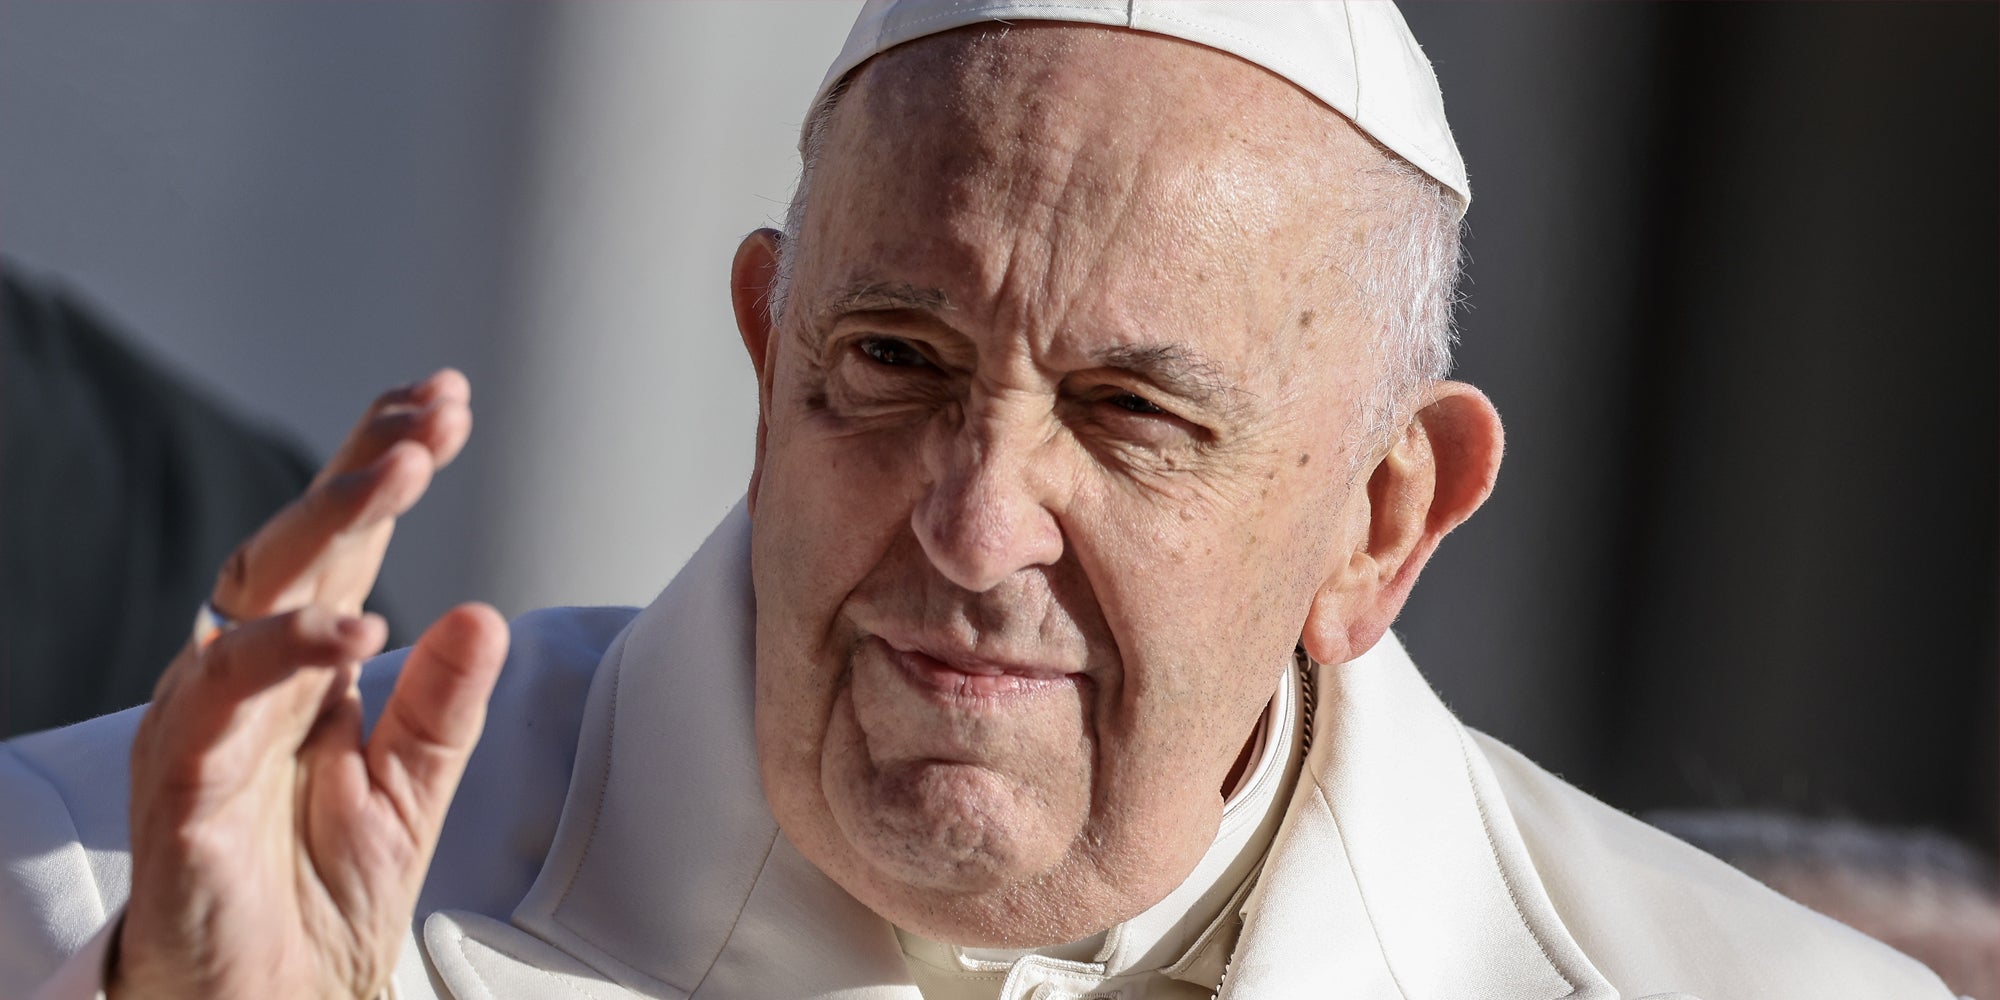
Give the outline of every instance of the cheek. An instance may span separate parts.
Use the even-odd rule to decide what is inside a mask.
[[[753,514],[752,573],[757,611],[757,721],[760,752],[771,766],[785,761],[787,770],[817,759],[854,630],[841,620],[842,605],[907,530],[911,501],[900,495],[900,486],[912,477],[894,448],[875,437],[831,433],[795,413],[774,421],[767,442],[759,499]]]
[[[774,420],[769,434],[759,502],[754,523],[759,606],[778,609],[791,618],[804,617],[801,627],[822,626],[839,601],[868,571],[907,526],[915,500],[909,486],[917,477],[909,435],[846,432],[800,406]]]
[[[1118,643],[1132,655],[1179,650],[1208,662],[1237,660],[1245,656],[1282,656],[1294,646],[1314,589],[1299,566],[1304,553],[1295,550],[1296,527],[1244,516],[1258,505],[1185,503],[1163,506],[1119,501],[1115,497],[1094,520],[1113,528],[1091,545],[1088,557],[1097,564],[1091,574]],[[1190,686],[1215,678],[1187,677]]]
[[[1206,506],[1188,505],[1160,508],[1133,503],[1106,508],[1094,520],[1118,529],[1096,537],[1085,556],[1109,626],[1129,667],[1115,696],[1117,715],[1105,721],[1140,759],[1171,760],[1201,778],[1187,783],[1191,794],[1212,795],[1269,697],[1298,640],[1314,588],[1296,566],[1302,554],[1291,550],[1292,528],[1245,518],[1241,509],[1209,511]]]

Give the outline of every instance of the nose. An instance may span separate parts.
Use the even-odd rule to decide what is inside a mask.
[[[912,511],[912,528],[930,562],[949,580],[969,592],[984,593],[1024,568],[1055,564],[1062,556],[1064,543],[1059,523],[1049,507],[1048,468],[1037,460],[1032,443],[1007,441],[967,426],[934,445],[929,462],[933,484]]]

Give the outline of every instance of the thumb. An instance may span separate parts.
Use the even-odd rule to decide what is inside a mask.
[[[495,609],[483,604],[467,604],[452,608],[431,625],[412,648],[366,748],[368,769],[375,786],[391,798],[425,854],[439,829],[464,768],[483,728],[486,706],[508,649],[508,627]]]

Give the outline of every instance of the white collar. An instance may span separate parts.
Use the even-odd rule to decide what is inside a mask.
[[[462,911],[439,911],[424,926],[424,945],[444,985],[455,997],[667,997],[697,1000],[918,1000],[892,929],[802,858],[779,833],[760,791],[753,734],[753,602],[748,572],[749,520],[740,503],[670,585],[612,644],[591,684],[570,788],[554,842],[534,886],[506,924]],[[1247,920],[1220,995],[1261,999],[1336,994],[1360,1000],[1479,996],[1486,1000],[1594,1000],[1614,996],[1566,933],[1540,885],[1485,761],[1391,636],[1368,653],[1345,665],[1317,668],[1318,703],[1310,754],[1264,868],[1245,906]]]
[[[1490,765],[1465,728],[1440,701],[1392,633],[1373,648],[1343,665],[1318,664],[1313,745],[1289,815],[1247,904],[1243,938],[1219,996],[1270,998],[1316,995],[1423,1000],[1474,996],[1489,1000],[1615,1000],[1618,992],[1603,979],[1565,928],[1541,883]]]

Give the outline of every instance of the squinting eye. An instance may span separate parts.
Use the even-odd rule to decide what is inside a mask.
[[[858,349],[872,360],[882,365],[901,367],[927,367],[930,363],[926,357],[912,345],[900,339],[885,337],[872,337],[859,342]]]
[[[1165,411],[1142,397],[1129,393],[1121,393],[1109,398],[1108,402],[1122,409],[1136,414],[1151,415],[1162,415]]]

